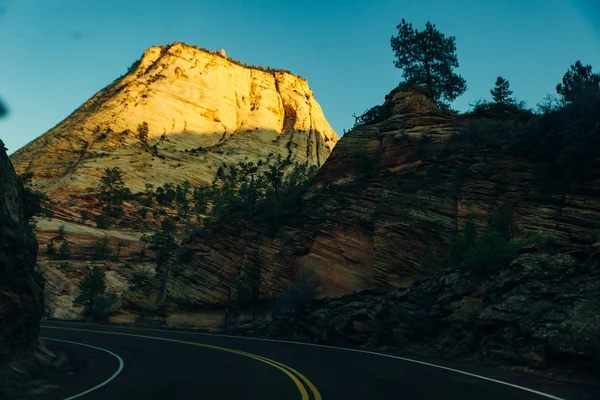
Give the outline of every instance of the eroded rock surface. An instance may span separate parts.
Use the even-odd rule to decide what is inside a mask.
[[[282,338],[337,345],[395,349],[409,354],[453,357],[519,367],[532,371],[539,371],[561,378],[597,382],[600,376],[600,253],[597,246],[572,255],[561,253],[555,254],[533,253],[520,255],[507,269],[483,277],[468,271],[452,271],[419,280],[407,289],[395,290],[368,289],[337,298],[323,299],[301,315],[281,314],[271,319],[235,328],[232,333],[275,338]]]
[[[440,146],[464,121],[456,116],[441,112],[421,89],[407,90],[396,89],[387,96],[384,106],[390,116],[381,122],[358,128],[344,135],[318,173],[314,186],[307,192],[298,208],[272,234],[259,219],[236,220],[218,227],[210,227],[184,241],[180,253],[190,253],[189,262],[178,263],[179,252],[144,290],[127,293],[124,307],[134,310],[160,311],[165,318],[178,310],[195,310],[225,303],[251,268],[260,268],[260,298],[266,300],[278,299],[296,272],[303,268],[312,268],[324,279],[324,295],[337,296],[366,288],[407,288],[420,273],[419,258],[424,255],[426,245],[435,253],[444,255],[454,237],[471,217],[481,233],[489,215],[495,214],[511,222],[517,236],[526,232],[549,233],[560,242],[585,246],[597,241],[600,222],[600,185],[597,179],[585,183],[575,193],[546,192],[532,184],[534,167],[530,160],[517,156],[501,146],[485,147],[475,150],[459,148],[439,155],[433,162],[425,153]]]

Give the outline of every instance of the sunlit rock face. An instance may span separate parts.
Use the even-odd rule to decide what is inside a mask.
[[[147,50],[139,61],[133,64],[127,73],[99,92],[55,127],[13,154],[11,158],[18,172],[32,171],[35,175],[38,185],[50,195],[63,196],[97,184],[98,170],[107,166],[119,166],[124,170],[128,186],[133,190],[143,189],[144,183],[180,182],[188,178],[192,183],[209,182],[221,164],[282,155],[296,161],[319,165],[324,163],[338,139],[325,118],[308,85],[307,81],[288,72],[245,66],[218,53],[212,53],[179,43],[170,46],[154,47]],[[144,122],[149,125],[147,146],[137,138],[138,125]],[[200,148],[201,154],[189,154],[189,150]],[[156,152],[147,151],[156,145]]]
[[[100,264],[106,272],[108,289],[120,295],[128,286],[127,277],[135,260],[134,255],[142,245],[139,240],[141,233],[136,226],[119,226],[109,230],[99,230],[91,220],[99,212],[94,194],[104,168],[118,167],[123,171],[125,184],[134,193],[144,190],[145,184],[150,183],[156,187],[168,182],[176,184],[187,180],[193,185],[210,184],[223,164],[275,159],[280,155],[289,161],[321,166],[339,139],[327,121],[306,80],[286,71],[247,66],[226,56],[225,51],[213,52],[179,43],[166,46],[152,47],[119,78],[100,91],[55,127],[13,154],[11,158],[18,173],[32,172],[35,188],[47,194],[50,200],[46,205],[54,214],[54,219],[38,221],[38,238],[42,248],[40,264],[47,279],[47,313],[57,318],[76,318],[81,310],[71,306],[77,291],[76,283],[91,267],[95,241],[106,233],[112,244],[123,243],[119,262],[108,261]],[[60,225],[64,225],[73,253],[69,262],[50,260],[45,250],[46,244],[54,238]],[[144,123],[148,125],[148,139],[144,142],[138,136],[138,126]],[[81,224],[80,216],[83,211],[90,213],[90,221]],[[141,268],[152,269],[153,263],[147,263]],[[135,212],[125,204],[126,212]]]

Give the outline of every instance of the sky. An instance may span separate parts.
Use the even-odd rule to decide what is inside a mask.
[[[102,0],[0,0],[0,97],[9,109],[8,117],[0,120],[0,136],[11,153],[52,128],[97,92],[120,75],[151,46],[182,42],[214,50],[225,49],[229,57],[250,64],[286,69],[307,79],[328,120],[339,136],[353,125],[353,113],[360,114],[374,105],[383,103],[385,95],[401,81],[401,71],[394,67],[389,38],[397,32],[396,25],[404,18],[420,30],[429,20],[444,34],[456,37],[459,72],[467,81],[468,91],[453,103],[454,108],[465,112],[477,98],[488,98],[497,76],[508,78],[515,96],[533,106],[554,89],[568,68],[578,59],[600,71],[600,0],[321,0],[286,1],[258,0]]]

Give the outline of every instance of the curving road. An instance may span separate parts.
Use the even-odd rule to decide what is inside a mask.
[[[489,400],[562,398],[515,385],[447,368],[374,353],[295,343],[162,330],[55,322],[43,322],[41,333],[52,349],[58,347],[91,361],[86,370],[77,374],[52,394],[53,398],[118,399],[252,399],[274,400],[295,399],[301,400],[396,399],[484,399]]]

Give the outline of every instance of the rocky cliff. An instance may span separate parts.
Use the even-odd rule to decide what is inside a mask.
[[[158,186],[188,182],[193,186],[209,184],[223,165],[273,160],[280,156],[285,160],[319,166],[324,163],[338,139],[328,123],[306,80],[287,71],[248,66],[227,57],[224,51],[214,52],[180,43],[151,48],[120,77],[99,92],[55,127],[13,154],[11,158],[18,173],[33,173],[35,188],[50,197],[45,206],[55,217],[38,221],[37,235],[41,245],[40,264],[47,279],[47,313],[58,318],[75,318],[81,311],[72,307],[77,282],[93,263],[100,264],[107,273],[109,290],[119,294],[127,288],[132,269],[153,270],[153,263],[139,261],[134,255],[144,246],[139,240],[143,232],[156,229],[151,223],[160,221],[166,211],[147,206],[148,217],[139,217],[140,205],[133,200],[124,202],[125,214],[136,218],[108,229],[97,229],[94,219],[99,213],[97,189],[104,168],[120,167],[126,187],[135,194],[144,191],[146,183]],[[119,261],[92,262],[95,242],[106,234],[110,242],[111,256],[116,255]],[[61,224],[70,246],[69,260],[60,260],[44,251],[48,243],[55,242],[58,249],[64,239],[56,236]],[[140,136],[140,125],[147,126],[147,138]]]
[[[545,253],[533,248],[513,261],[509,267],[484,277],[468,271],[450,271],[418,280],[410,288],[398,290],[368,289],[337,298],[322,299],[303,314],[280,314],[271,319],[235,328],[232,334],[239,334],[306,341],[316,343],[386,349],[419,356],[449,357],[509,366],[536,373],[541,373],[563,379],[597,383],[600,376],[600,302],[600,253],[597,245],[569,253]]]
[[[18,180],[3,144],[0,140],[0,393],[6,384],[5,367],[7,363],[22,361],[37,348],[39,325],[43,307],[43,291],[35,277],[37,243],[29,223],[29,217],[25,208],[26,201],[22,187]]]
[[[370,287],[387,288],[408,287],[420,273],[419,258],[423,256],[427,245],[435,254],[445,254],[452,240],[470,217],[480,229],[485,226],[488,216],[496,215],[508,223],[516,237],[531,232],[552,234],[560,242],[582,245],[594,243],[598,237],[600,222],[600,195],[597,171],[591,173],[592,179],[579,184],[578,190],[549,192],[534,184],[534,164],[502,143],[477,147],[445,146],[450,137],[468,122],[468,118],[439,110],[422,89],[414,88],[409,90],[396,89],[387,96],[383,107],[386,117],[379,122],[359,127],[344,135],[318,174],[315,184],[305,195],[297,213],[288,218],[273,235],[258,220],[242,219],[217,227],[208,227],[183,243],[179,253],[187,253],[189,262],[181,263],[177,254],[146,288],[128,293],[124,298],[125,311],[137,314],[140,309],[156,312],[169,322],[196,318],[201,311],[226,302],[251,275],[248,270],[259,269],[260,299],[277,299],[298,270],[305,268],[313,269],[324,279],[324,295],[335,296]]]

